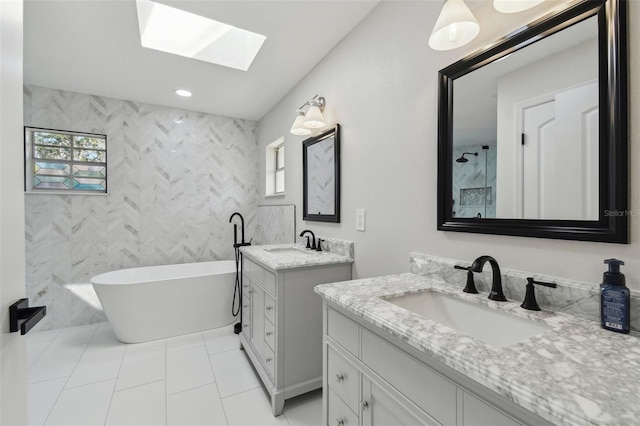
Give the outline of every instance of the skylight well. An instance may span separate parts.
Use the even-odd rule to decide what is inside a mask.
[[[144,47],[237,69],[247,71],[265,40],[266,36],[248,31],[188,12],[159,3],[148,0],[136,0],[141,42]]]

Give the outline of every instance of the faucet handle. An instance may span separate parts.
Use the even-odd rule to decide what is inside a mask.
[[[474,275],[471,266],[467,267],[456,265],[453,268],[463,270],[467,270],[467,279],[466,284],[462,292],[474,294],[480,293],[479,292],[475,286]]]
[[[541,309],[537,303],[535,295],[535,289],[534,284],[540,285],[553,288],[557,288],[557,284],[553,283],[549,283],[540,281],[536,281],[533,277],[528,277],[527,279],[525,299],[521,305],[522,308],[529,310],[540,311]]]
[[[318,237],[316,251],[317,251],[321,252],[322,250],[322,242],[325,241],[321,239],[319,238]]]

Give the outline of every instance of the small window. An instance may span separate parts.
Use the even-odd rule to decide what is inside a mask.
[[[277,194],[285,192],[285,174],[284,155],[285,149],[284,144],[275,149],[275,193]]]
[[[284,138],[281,137],[266,146],[265,151],[265,197],[279,196],[280,197],[285,195],[285,151]]]
[[[107,193],[107,135],[25,127],[25,191],[30,192],[88,192]]]

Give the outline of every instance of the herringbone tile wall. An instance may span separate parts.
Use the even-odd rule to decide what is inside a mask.
[[[108,195],[77,195],[29,194],[25,195],[26,221],[27,294],[32,305],[47,305],[48,313],[39,329],[58,328],[106,320],[89,282],[91,276],[108,271],[140,266],[183,263],[233,258],[232,227],[228,222],[230,214],[239,210],[245,218],[247,237],[253,237],[257,232],[258,158],[255,122],[34,86],[24,86],[24,125],[28,126],[108,134]],[[173,121],[186,113],[190,116],[179,125]]]

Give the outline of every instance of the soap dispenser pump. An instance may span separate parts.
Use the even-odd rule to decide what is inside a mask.
[[[624,262],[616,259],[608,259],[603,262],[609,266],[608,271],[603,274],[603,282],[600,286],[601,304],[601,326],[606,329],[617,332],[624,333],[629,333],[630,329],[630,291],[625,285],[625,276],[620,271],[620,265],[624,265]]]

